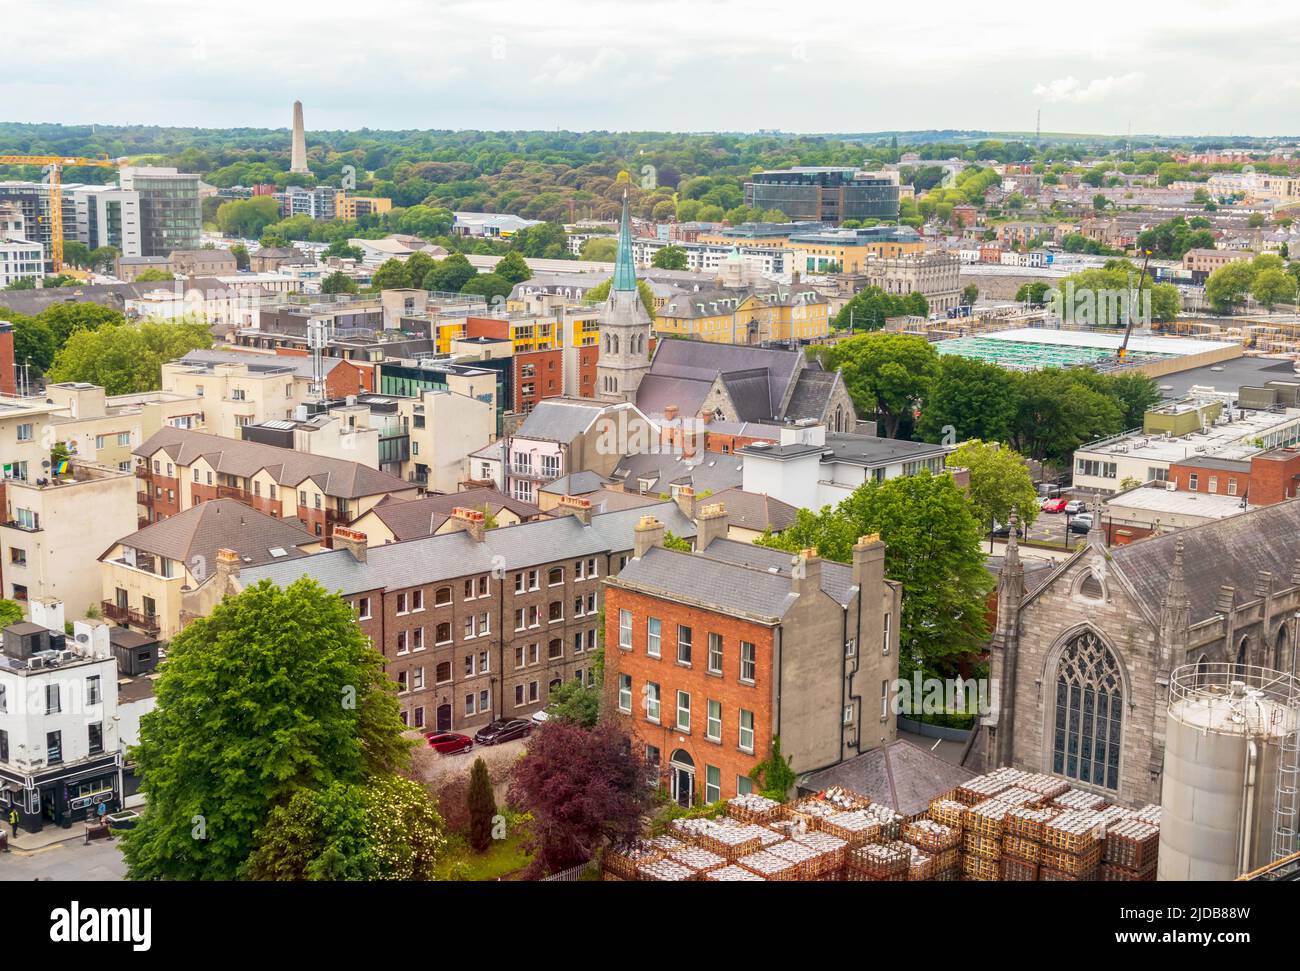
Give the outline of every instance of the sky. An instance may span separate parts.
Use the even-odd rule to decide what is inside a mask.
[[[0,72],[0,121],[287,128],[294,99],[303,100],[307,129],[515,129],[842,132],[942,129],[1033,131],[1039,110],[1043,132],[1185,135],[1300,134],[1299,5],[1295,0],[1174,0],[977,4],[973,0],[896,3],[833,0],[806,7],[788,0],[434,0],[113,0],[4,0],[5,57]]]

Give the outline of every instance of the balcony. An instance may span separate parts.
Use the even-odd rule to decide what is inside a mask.
[[[160,632],[160,624],[156,615],[147,614],[128,607],[124,607],[111,600],[103,600],[101,606],[104,617],[118,624],[124,624],[149,634],[156,635]]]
[[[151,491],[137,491],[137,505],[148,506],[152,504],[153,498]]]
[[[149,479],[153,473],[147,465],[137,465],[134,469],[134,474],[137,478],[144,479]]]
[[[228,498],[237,500],[241,502],[247,503],[251,501],[252,497],[249,493],[240,488],[226,485],[218,485],[216,488],[216,494],[217,498]]]

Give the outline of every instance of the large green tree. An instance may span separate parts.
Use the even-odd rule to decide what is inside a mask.
[[[973,440],[965,443],[947,455],[946,463],[949,468],[966,468],[969,475],[968,495],[982,526],[1008,522],[1011,509],[1017,510],[1021,522],[1028,525],[1036,518],[1039,510],[1037,492],[1024,457],[1005,446]]]
[[[140,743],[133,751],[149,808],[138,827],[124,836],[123,849],[132,879],[236,879],[258,843],[256,835],[275,807],[288,805],[297,792],[341,783],[359,785],[368,778],[390,775],[410,759],[393,687],[385,678],[382,658],[358,627],[350,604],[306,577],[283,589],[264,581],[218,604],[209,617],[197,619],[173,639],[156,687],[157,707],[141,719]]]
[[[219,229],[226,235],[244,238],[260,238],[267,227],[280,221],[279,203],[272,196],[256,196],[251,198],[232,200],[222,203],[216,213],[216,221]]]
[[[83,381],[102,386],[109,395],[138,393],[160,388],[161,364],[180,357],[192,350],[211,347],[213,338],[206,322],[199,320],[146,320],[141,322],[106,325],[92,330],[77,330],[56,354],[47,374],[54,382]]]
[[[1237,261],[1221,266],[1210,274],[1205,283],[1205,294],[1215,313],[1230,314],[1241,305],[1251,290],[1258,270],[1248,261]]]
[[[1297,280],[1283,269],[1271,267],[1259,271],[1252,282],[1250,292],[1255,301],[1262,305],[1271,313],[1277,304],[1295,304],[1297,297]]]
[[[388,880],[412,881],[434,879],[439,856],[446,844],[442,821],[422,785],[390,774],[360,784],[336,781],[320,789],[300,789],[284,804],[275,806],[257,834],[257,845],[242,871],[250,879],[300,881],[304,880],[355,881]]]
[[[826,350],[822,356],[823,363],[831,369],[840,369],[846,386],[860,415],[876,415],[883,437],[899,437],[900,425],[911,422],[913,413],[930,392],[939,372],[938,356],[930,343],[921,336],[879,333],[853,337]]]
[[[512,251],[503,256],[492,270],[494,274],[513,285],[531,279],[532,271],[522,255]]]
[[[868,286],[853,296],[836,315],[832,322],[835,328],[857,331],[872,331],[881,329],[888,318],[903,316],[927,316],[929,312],[928,303],[923,295],[917,292],[902,296],[889,294],[877,286]]]
[[[989,441],[1006,441],[1010,436],[1017,410],[1017,384],[1011,373],[995,364],[951,354],[939,357],[938,374],[923,404],[916,434],[925,441],[951,443],[973,438]]]
[[[948,473],[935,476],[926,472],[861,485],[836,508],[827,507],[817,513],[801,509],[794,525],[777,536],[766,535],[755,542],[792,552],[814,547],[822,557],[848,563],[853,543],[861,535],[877,533],[886,544],[885,575],[903,585],[900,670],[907,674],[917,665],[932,673],[952,674],[958,661],[978,651],[988,635],[984,601],[992,585],[980,546],[984,531],[972,503]]]
[[[657,250],[652,259],[652,266],[657,269],[674,270],[686,270],[688,265],[688,258],[685,249],[679,246],[670,245]]]
[[[497,813],[497,807],[486,763],[479,756],[472,766],[468,788],[467,803],[469,818],[468,842],[475,852],[481,853],[487,850],[492,840],[493,820]]]
[[[1076,448],[1086,442],[1120,432],[1124,426],[1124,412],[1115,399],[1090,387],[1079,374],[1054,368],[1016,375],[1019,390],[1017,411],[1011,442],[1018,452],[1039,460],[1065,461]]]

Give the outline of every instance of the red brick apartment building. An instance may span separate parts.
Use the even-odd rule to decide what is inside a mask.
[[[306,529],[327,542],[335,526],[350,523],[388,496],[398,499],[416,498],[420,490],[404,480],[359,463],[169,426],[161,429],[132,451],[136,459],[138,518],[141,526],[162,520],[213,498],[234,498],[270,516],[298,519]]]
[[[797,556],[727,539],[727,514],[720,505],[705,506],[697,520],[696,553],[664,549],[665,524],[647,515],[637,524],[633,557],[617,575],[606,579],[604,712],[625,726],[674,799],[681,805],[715,801],[752,790],[751,770],[768,755],[774,735],[798,773],[823,768],[890,742],[897,736],[890,691],[897,675],[900,586],[884,578],[884,544],[876,537],[865,537],[854,547],[852,565],[824,562],[809,550]]]
[[[1300,448],[1284,447],[1253,455],[1249,460],[1234,460],[1198,457],[1170,464],[1168,479],[1178,490],[1244,497],[1251,506],[1272,505],[1300,495]]]
[[[367,547],[367,535],[344,527],[334,529],[334,550],[243,569],[237,581],[245,587],[266,578],[283,587],[306,575],[352,602],[361,628],[384,657],[389,678],[397,683],[403,720],[414,728],[472,732],[498,717],[526,717],[549,703],[551,691],[566,680],[592,681],[599,643],[599,618],[603,603],[602,580],[620,570],[633,552],[633,532],[642,508],[593,515],[589,500],[565,496],[555,518],[486,530],[480,510],[457,508],[448,520],[455,530],[414,540]],[[679,536],[694,537],[696,526],[669,501],[650,508]]]

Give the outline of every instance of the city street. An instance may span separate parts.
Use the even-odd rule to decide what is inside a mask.
[[[99,840],[87,845],[80,839],[75,838],[28,852],[13,850],[0,855],[0,881],[53,880],[117,881],[125,879],[126,865],[120,851],[120,840]]]

